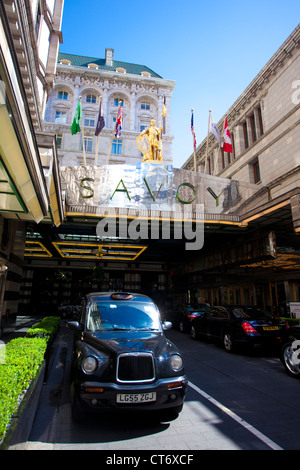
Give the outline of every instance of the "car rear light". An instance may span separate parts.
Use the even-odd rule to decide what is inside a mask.
[[[242,325],[241,325],[246,334],[257,334],[257,330],[249,323],[247,322],[243,322]]]
[[[197,314],[187,314],[187,318],[190,320],[191,320],[197,317]]]
[[[285,325],[285,326],[287,329],[291,327],[290,326],[288,322],[286,320]]]

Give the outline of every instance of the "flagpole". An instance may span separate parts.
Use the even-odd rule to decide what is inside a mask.
[[[193,129],[193,136],[192,134],[193,140],[193,147],[194,151],[193,149],[194,155],[194,169],[195,173],[197,171],[196,162],[196,158],[195,143],[195,133]],[[194,109],[191,109],[191,112],[193,116],[193,113]],[[193,125],[194,127],[194,122]]]
[[[165,103],[166,99],[164,96],[163,107],[162,105],[161,122],[160,141],[159,156],[159,160],[162,161],[163,155],[163,149],[162,144],[163,144],[162,140],[163,138],[163,134],[165,131],[165,124],[166,108]]]
[[[217,171],[217,166],[219,159],[219,158],[221,154],[221,142],[222,140],[220,136],[220,140],[218,150],[217,156],[215,160],[214,170],[214,174],[215,176],[217,172],[216,169]],[[225,121],[224,122],[225,124]]]
[[[97,166],[98,152],[99,138],[99,134],[96,138],[96,142],[95,157],[95,161],[94,166]]]
[[[85,149],[84,134],[83,121],[83,117],[81,114],[81,126],[82,138],[83,154],[84,165],[86,165],[86,160]],[[81,105],[81,96],[79,96],[79,99]],[[81,108],[82,110],[82,107]]]
[[[118,120],[118,115],[117,113],[116,121],[112,136],[108,155],[106,162],[106,166],[108,164],[110,157],[112,146],[112,145],[114,138],[117,126]],[[121,99],[119,102],[119,106],[121,106]],[[119,111],[118,112],[119,114]]]
[[[97,165],[98,153],[99,139],[99,135],[98,133],[96,140],[95,158],[95,166]],[[101,94],[100,97],[100,105],[101,107],[102,98]]]
[[[218,162],[219,160],[221,148],[220,143],[219,145],[217,155],[215,159],[214,166],[214,175],[216,175],[217,171],[216,172]]]
[[[204,173],[206,173],[207,168],[208,152],[208,141],[210,125],[210,120],[211,110],[209,110],[209,114],[208,127],[207,139],[206,146],[206,153],[205,162]]]
[[[113,133],[111,140],[109,151],[106,162],[106,166],[108,164],[110,157],[112,146],[113,141],[114,139],[115,133],[117,122],[116,120],[116,124],[114,128]]]

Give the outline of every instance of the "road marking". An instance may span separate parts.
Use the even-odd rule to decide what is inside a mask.
[[[284,450],[270,439],[251,425],[236,414],[209,395],[201,389],[189,381],[189,386],[192,388],[203,397],[209,401],[229,416],[250,432],[267,445],[274,450]]]

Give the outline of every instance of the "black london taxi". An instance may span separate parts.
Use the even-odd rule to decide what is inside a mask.
[[[75,331],[74,338],[72,375],[72,416],[75,421],[80,421],[86,412],[159,410],[169,412],[165,415],[173,419],[177,417],[182,408],[188,383],[185,373],[182,356],[174,344],[164,335],[164,331],[173,325],[169,322],[162,323],[157,305],[147,296],[135,293],[121,293],[102,292],[87,294],[83,302],[80,321],[68,321],[68,327]]]

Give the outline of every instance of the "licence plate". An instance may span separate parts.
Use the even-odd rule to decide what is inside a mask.
[[[277,326],[265,326],[264,325],[263,330],[269,330],[267,331],[273,330],[277,330],[280,328]]]
[[[125,394],[117,394],[116,401],[118,403],[128,404],[129,403],[138,403],[151,402],[156,401],[156,392],[147,392],[145,393]]]

